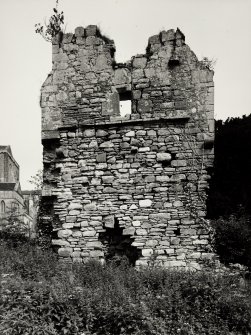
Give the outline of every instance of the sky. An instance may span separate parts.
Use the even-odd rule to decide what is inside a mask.
[[[116,61],[121,62],[130,60],[131,56],[144,52],[149,37],[158,33],[162,30],[175,29],[179,27],[186,37],[186,42],[199,58],[206,57],[216,60],[214,82],[215,80],[215,118],[224,120],[228,117],[247,115],[251,114],[251,0],[59,0],[59,9],[64,11],[66,27],[65,32],[73,32],[77,26],[98,25],[103,33],[115,41],[116,47]],[[51,45],[35,32],[34,25],[39,22],[43,24],[45,20],[49,18],[55,5],[55,0],[0,0],[0,29],[1,35],[0,70],[0,145],[11,145],[13,155],[20,166],[20,179],[22,189],[32,189],[33,185],[28,182],[42,166],[41,125],[41,112],[39,104],[41,86],[51,69]]]

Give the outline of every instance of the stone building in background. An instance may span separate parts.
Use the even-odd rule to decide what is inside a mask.
[[[9,222],[12,224],[16,222],[21,224],[23,223],[27,228],[28,233],[31,237],[35,237],[37,204],[35,205],[37,200],[39,196],[36,191],[26,191],[22,192],[19,179],[19,166],[13,157],[12,152],[10,146],[0,146],[0,229]]]
[[[213,73],[204,62],[200,62],[195,55],[185,43],[185,37],[179,29],[163,31],[149,39],[145,54],[137,55],[124,64],[116,63],[114,42],[101,34],[97,26],[77,27],[74,34],[63,34],[54,39],[52,47],[52,70],[43,85],[41,94],[44,179],[39,227],[42,241],[51,243],[64,261],[84,261],[90,258],[104,260],[117,255],[126,255],[131,263],[138,265],[154,263],[168,267],[173,266],[199,268],[204,261],[213,258],[210,246],[210,229],[206,220],[206,192],[209,177],[208,170],[213,165],[214,115],[214,92]],[[127,116],[122,114],[125,103],[130,106]]]

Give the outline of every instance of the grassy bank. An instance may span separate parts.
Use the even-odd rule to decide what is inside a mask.
[[[36,247],[25,244],[14,246],[5,241],[0,241],[0,263],[2,291],[0,303],[0,334],[4,335],[15,334],[56,334],[85,335],[89,334],[104,335],[135,334],[140,335],[169,334],[248,334],[251,330],[251,296],[237,275],[217,275],[208,272],[188,273],[153,268],[137,271],[133,268],[129,267],[125,261],[118,266],[115,261],[103,267],[99,264],[94,262],[66,267],[58,263],[54,254],[40,251]]]

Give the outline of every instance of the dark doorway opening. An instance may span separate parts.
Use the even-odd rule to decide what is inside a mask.
[[[123,228],[119,227],[118,221],[119,220],[115,219],[114,228],[106,228],[106,232],[100,233],[99,239],[105,247],[105,260],[107,261],[111,260],[115,258],[122,258],[126,257],[131,265],[135,266],[136,261],[141,255],[140,251],[136,247],[132,246],[132,240],[129,235],[123,235]]]

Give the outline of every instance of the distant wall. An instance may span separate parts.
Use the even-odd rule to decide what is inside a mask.
[[[0,183],[3,182],[15,183],[18,179],[19,181],[19,167],[18,165],[10,154],[6,151],[0,151]]]

